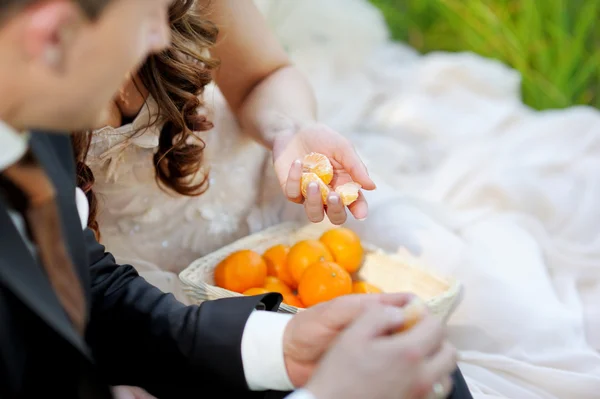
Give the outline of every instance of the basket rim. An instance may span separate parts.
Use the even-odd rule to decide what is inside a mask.
[[[177,275],[182,283],[192,289],[206,290],[215,292],[221,292],[230,296],[242,296],[242,294],[225,289],[208,283],[204,281],[193,280],[189,276],[194,275],[197,271],[213,267],[206,260],[216,255],[230,253],[245,245],[245,243],[253,243],[262,237],[268,237],[279,231],[296,231],[306,227],[310,228],[310,224],[298,222],[284,222],[266,228],[253,234],[248,235],[230,243],[214,251],[196,259],[192,262],[183,270]],[[409,260],[403,259],[399,254],[387,252],[376,246],[368,242],[363,241],[363,246],[366,251],[390,257],[404,264],[405,266],[422,271],[435,278],[445,283],[448,287],[442,292],[435,296],[425,300],[428,305],[433,306],[444,303],[452,303],[446,317],[450,316],[462,300],[464,289],[462,282],[454,277],[444,275],[425,266],[415,260]],[[298,308],[281,303],[281,307],[290,308],[285,310],[300,311],[304,309]],[[337,227],[332,225],[331,229]]]

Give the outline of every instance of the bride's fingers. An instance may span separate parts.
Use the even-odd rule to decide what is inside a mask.
[[[358,183],[366,190],[373,190],[377,187],[375,183],[369,176],[366,166],[363,162],[350,142],[340,148],[341,152],[338,161],[351,177],[353,181]]]
[[[356,220],[361,220],[366,219],[368,212],[368,204],[362,192],[360,192],[357,200],[348,206],[349,210]]]
[[[327,201],[327,214],[328,218],[332,224],[337,225],[341,225],[346,221],[347,217],[345,207],[342,203],[340,198],[338,194],[333,193],[328,196]]]
[[[295,160],[290,168],[287,180],[285,184],[285,193],[287,197],[290,201],[298,203],[302,203],[304,199],[301,192],[302,165],[301,160]]]
[[[313,182],[309,184],[307,191],[307,197],[304,203],[306,213],[308,218],[311,222],[316,223],[321,222],[324,218],[324,214],[322,198],[320,190],[318,184]]]

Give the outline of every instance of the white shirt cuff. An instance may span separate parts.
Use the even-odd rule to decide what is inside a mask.
[[[294,389],[287,373],[283,352],[283,337],[285,329],[292,315],[257,310],[252,313],[246,323],[242,338],[241,350],[243,366],[246,380],[250,390],[255,391],[275,390],[280,391],[290,391]]]
[[[284,398],[285,399],[317,399],[312,393],[304,389],[300,389],[295,391],[289,395]]]

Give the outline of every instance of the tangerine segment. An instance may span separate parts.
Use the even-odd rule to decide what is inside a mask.
[[[327,199],[330,192],[330,188],[314,173],[303,173],[301,179],[301,192],[304,198],[308,198],[308,190],[309,184],[314,182],[318,185],[321,195],[323,204],[327,204]]]
[[[428,310],[427,306],[423,301],[418,298],[414,298],[410,303],[406,305],[403,309],[405,320],[404,324],[397,332],[402,332],[408,330],[418,323],[421,320]]]
[[[382,290],[375,286],[369,283],[360,281],[358,281],[353,283],[353,293],[358,294],[369,294],[382,293]]]
[[[302,308],[306,307],[304,305],[296,295],[292,294],[288,295],[284,295],[283,299],[283,303],[287,305],[292,306],[298,308]]]
[[[292,288],[296,288],[303,274],[308,267],[318,262],[330,261],[334,260],[332,255],[325,245],[321,242],[317,240],[304,240],[298,242],[291,247],[287,259],[288,269],[294,281]]]
[[[339,195],[344,206],[348,206],[357,200],[359,195],[359,190],[363,187],[359,184],[354,182],[349,182],[339,186],[335,188],[335,192]]]
[[[216,285],[222,288],[235,292],[242,293],[251,288],[260,287],[264,285],[267,274],[267,266],[262,256],[255,252],[250,250],[241,250],[233,253],[228,256],[217,265],[214,271],[214,280]]]
[[[330,300],[343,295],[347,295],[352,293],[352,280],[350,274],[340,266],[332,262],[321,262],[312,265],[306,270],[301,279],[298,288],[298,295],[303,304],[308,307]]]
[[[287,256],[289,252],[289,246],[282,244],[271,247],[266,250],[263,255],[268,269],[268,275],[279,278],[286,286],[295,286],[294,280],[289,272],[287,264]]]
[[[273,276],[268,276],[265,281],[263,288],[270,292],[276,292],[281,294],[285,296],[285,295],[292,294],[292,289],[288,286],[278,278]]]
[[[364,250],[359,236],[354,232],[347,228],[337,228],[326,231],[320,238],[320,241],[327,247],[333,256],[335,262],[350,273],[356,272],[362,264],[364,257]]]
[[[333,167],[327,156],[315,152],[313,152],[306,155],[302,161],[303,173],[315,173],[326,185],[330,184],[333,178]]]
[[[243,295],[250,296],[268,294],[266,293],[270,293],[270,291],[264,288],[253,287],[255,288],[251,288],[243,292]]]

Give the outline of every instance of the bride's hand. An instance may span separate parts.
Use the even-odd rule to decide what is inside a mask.
[[[304,204],[308,219],[313,222],[323,221],[325,211],[330,221],[335,225],[343,224],[346,220],[346,211],[338,194],[332,191],[328,198],[326,207],[324,207],[318,187],[314,192],[309,186],[308,198],[304,199],[301,193],[302,160],[305,155],[314,152],[320,153],[328,157],[333,166],[334,174],[331,185],[334,189],[338,186],[353,181],[361,185],[364,190],[373,190],[376,186],[369,176],[365,166],[349,141],[338,132],[322,124],[313,124],[302,127],[294,132],[282,133],[274,140],[273,153],[275,170],[284,193],[290,201]],[[353,216],[360,220],[367,217],[368,209],[367,202],[360,192],[358,199],[347,207]]]

